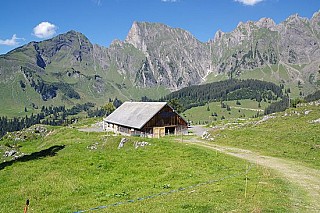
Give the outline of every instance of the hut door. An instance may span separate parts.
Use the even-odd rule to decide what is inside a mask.
[[[154,136],[155,138],[159,138],[165,136],[165,127],[154,127],[153,132],[154,132]]]

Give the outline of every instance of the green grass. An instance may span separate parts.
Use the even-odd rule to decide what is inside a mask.
[[[40,101],[40,95],[35,92],[33,88],[27,86],[24,92],[21,87],[19,82],[22,78],[22,76],[20,75],[16,75],[16,78],[11,82],[7,84],[3,83],[0,83],[0,93],[1,101],[0,112],[0,116],[9,116],[7,117],[19,116],[24,117],[22,116],[29,115],[35,111],[32,106],[32,102],[30,100],[32,95],[33,101],[37,105]],[[24,109],[25,107],[27,108],[29,112],[25,113]]]
[[[22,74],[18,73],[13,79],[5,83],[0,82],[0,95],[2,102],[0,109],[0,116],[17,117],[23,117],[32,113],[39,113],[39,108],[38,110],[33,107],[33,105],[40,107],[45,106],[66,106],[66,108],[70,108],[78,103],[92,102],[96,104],[97,107],[104,105],[108,100],[110,98],[114,99],[116,97],[122,101],[131,100],[141,100],[141,97],[146,96],[150,98],[156,99],[169,93],[168,89],[163,87],[145,88],[140,88],[133,86],[129,80],[121,82],[121,75],[115,71],[109,74],[119,82],[114,82],[106,81],[104,85],[105,90],[99,93],[93,88],[94,80],[89,80],[85,78],[80,78],[76,84],[71,86],[80,94],[81,99],[78,100],[74,99],[66,99],[63,93],[59,89],[56,98],[43,101],[39,93],[37,93],[27,82],[26,88],[23,90],[20,85],[19,80],[26,82]],[[58,82],[51,75],[47,75],[49,82]],[[118,85],[125,85],[125,87],[120,89]],[[25,107],[27,108],[28,112],[24,111]]]
[[[259,79],[265,81],[272,82],[276,84],[279,84],[281,79],[279,74],[278,71],[278,67],[279,66],[275,65],[270,66],[272,67],[266,66],[263,68],[256,68],[252,70],[242,71],[240,76],[238,77],[241,79]],[[288,76],[281,75],[282,79],[285,81],[289,80]],[[283,72],[282,70],[281,73]]]
[[[236,147],[253,150],[261,154],[294,160],[298,162],[317,169],[320,169],[320,132],[319,123],[310,123],[312,121],[320,118],[320,108],[315,106],[310,106],[306,107],[302,107],[295,109],[288,109],[286,112],[278,113],[275,118],[269,120],[258,125],[247,125],[247,126],[235,129],[229,129],[211,132],[216,136],[214,142],[215,143]],[[307,115],[304,113],[310,111]]]
[[[21,71],[17,71],[14,77],[12,77],[3,82],[0,82],[0,97],[2,101],[0,107],[0,116],[5,116],[12,117],[16,116],[23,117],[32,113],[36,114],[40,111],[33,108],[34,104],[40,108],[43,106],[66,106],[66,108],[70,108],[78,103],[92,102],[96,103],[97,107],[106,104],[109,98],[113,99],[116,97],[122,101],[131,100],[141,100],[141,97],[146,96],[153,99],[157,99],[164,96],[170,92],[168,89],[162,86],[150,88],[141,88],[134,86],[129,77],[123,75],[118,72],[115,66],[111,66],[107,71],[103,71],[99,66],[94,74],[92,70],[89,71],[80,67],[76,67],[76,70],[80,72],[80,78],[70,77],[66,74],[67,70],[72,70],[69,65],[63,66],[65,58],[63,58],[61,64],[50,64],[46,69],[46,73],[40,76],[47,83],[57,83],[63,80],[64,81],[73,85],[71,85],[80,95],[80,99],[71,99],[66,97],[61,90],[62,89],[57,90],[57,95],[55,98],[43,101],[40,94],[35,91],[30,85],[30,83],[26,80]],[[99,75],[103,78],[103,82],[97,82],[94,78],[95,73]],[[25,89],[22,89],[19,81],[22,80],[26,85]],[[27,114],[24,112],[25,106],[28,110]],[[96,88],[98,84],[99,89]]]
[[[305,67],[306,67],[307,64],[300,64],[302,65],[298,64],[289,64],[289,66],[293,67],[295,69],[300,71]]]
[[[263,70],[259,68],[257,68],[253,70],[249,70],[242,72],[242,74],[240,76],[241,79],[262,79],[263,76],[265,76]],[[266,81],[269,80],[268,78]],[[264,78],[263,80],[265,80]]]
[[[182,113],[186,120],[192,121],[193,124],[207,124],[212,122],[221,120],[223,115],[227,120],[240,118],[249,118],[256,115],[260,109],[260,114],[264,114],[262,110],[269,104],[265,102],[261,102],[261,108],[258,107],[258,102],[250,100],[240,100],[241,105],[236,105],[236,101],[225,101],[223,102],[231,107],[231,111],[229,111],[225,108],[221,108],[220,102],[213,102],[209,103],[209,112],[208,109],[208,105],[196,107],[189,109]],[[212,116],[213,112],[217,114],[217,116]]]
[[[219,74],[217,75],[213,73],[211,73],[207,76],[205,84],[206,83],[208,83],[221,81],[226,80],[228,79],[227,75],[223,74]]]
[[[26,199],[30,198],[30,212],[72,212],[120,202],[126,202],[126,204],[110,207],[110,212],[166,212],[255,212],[293,212],[291,202],[288,197],[291,189],[287,183],[266,169],[253,166],[247,175],[248,179],[247,198],[244,197],[245,185],[245,174],[248,164],[244,161],[203,148],[176,142],[175,138],[149,139],[131,137],[122,149],[116,149],[121,137],[110,136],[106,133],[91,133],[79,132],[76,128],[49,127],[50,134],[43,138],[39,137],[19,143],[21,152],[32,153],[57,145],[66,145],[54,156],[49,156],[22,162],[16,162],[0,171],[0,206],[1,212],[21,212]],[[178,191],[137,202],[138,198],[163,192],[170,192],[173,189]],[[149,142],[151,145],[135,149],[133,143],[141,140]],[[16,143],[4,138],[0,143],[0,157],[4,154],[5,143]],[[204,184],[210,180],[218,180],[222,178],[226,179],[209,184]],[[97,149],[93,150],[87,148],[96,144]],[[201,186],[189,187],[199,183],[205,183]],[[78,125],[88,125],[87,121]],[[136,200],[132,204],[126,200]],[[181,187],[187,188],[184,190],[177,190]]]
[[[291,89],[291,97],[294,98],[299,97],[300,90],[299,90],[297,83],[292,81],[292,77],[285,66],[284,66],[280,64],[278,65],[266,66],[262,68],[256,68],[252,70],[245,70],[241,71],[241,75],[236,78],[243,79],[257,79],[269,82],[272,82],[278,85],[281,84],[285,84],[285,87]],[[217,81],[226,80],[227,79],[227,75],[223,74],[218,75],[214,75],[212,72],[207,78],[206,82],[213,82]],[[312,86],[308,83],[307,83],[303,85],[303,89],[301,91],[307,94],[312,93],[310,92],[316,90],[316,86]],[[293,64],[292,67],[302,69],[299,65],[294,66]],[[303,67],[304,65],[300,66]]]

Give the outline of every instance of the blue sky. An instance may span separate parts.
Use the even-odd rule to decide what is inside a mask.
[[[201,41],[207,41],[214,37],[215,32],[220,29],[225,32],[229,32],[233,30],[240,21],[245,22],[249,20],[256,21],[263,17],[268,17],[273,19],[277,24],[283,21],[289,16],[296,13],[303,17],[311,18],[314,12],[319,11],[320,7],[320,0],[50,0],[2,0],[0,4],[0,54],[3,54],[17,47],[32,41],[40,41],[71,30],[75,30],[81,32],[89,38],[91,42],[108,47],[114,39],[124,40],[131,26],[134,21],[159,22],[170,26],[184,29],[192,33],[195,37]]]

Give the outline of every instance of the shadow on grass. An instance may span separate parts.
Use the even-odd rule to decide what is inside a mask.
[[[65,148],[65,145],[56,145],[46,149],[42,150],[38,152],[31,153],[30,155],[25,155],[19,158],[9,161],[1,163],[0,164],[0,170],[4,169],[5,167],[10,166],[14,163],[17,162],[25,162],[27,161],[39,159],[45,157],[51,156],[55,156],[57,153],[59,151]]]

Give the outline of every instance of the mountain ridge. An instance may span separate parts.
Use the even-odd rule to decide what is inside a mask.
[[[301,17],[296,13],[277,25],[271,18],[262,18],[256,21],[239,22],[238,26],[231,32],[223,32],[219,29],[208,42],[201,42],[188,31],[178,28],[172,28],[162,23],[133,22],[127,36],[123,41],[116,39],[107,47],[91,43],[87,37],[81,33],[72,30],[43,41],[29,43],[0,56],[0,87],[4,90],[10,90],[10,85],[14,85],[18,97],[28,92],[29,99],[20,101],[20,105],[32,105],[36,100],[37,104],[48,104],[52,98],[62,104],[67,103],[72,104],[83,101],[88,100],[101,104],[108,98],[117,97],[128,100],[133,99],[138,100],[144,96],[159,97],[184,87],[231,78],[254,78],[273,82],[293,88],[294,96],[300,96],[319,89],[320,83],[319,71],[320,57],[320,13],[318,10],[310,19]],[[55,97],[47,96],[45,92],[51,93],[50,89],[56,85],[64,85],[63,89],[57,88]],[[44,102],[35,98],[35,92],[49,98]],[[74,96],[69,97],[70,91],[79,94],[79,100],[75,100]],[[27,86],[23,89],[16,85],[20,81]],[[0,96],[7,96],[8,92],[1,92]],[[7,97],[10,103],[14,101]]]

